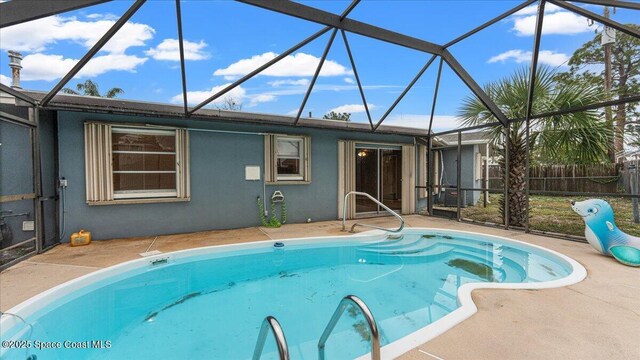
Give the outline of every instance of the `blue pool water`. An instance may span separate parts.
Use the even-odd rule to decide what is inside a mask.
[[[550,281],[567,276],[572,267],[561,258],[545,252],[483,236],[441,231],[409,230],[399,239],[393,240],[379,237],[319,239],[313,243],[287,242],[281,249],[268,242],[240,250],[232,249],[171,258],[165,264],[151,265],[147,259],[140,261],[141,265],[83,286],[53,301],[45,307],[25,316],[32,327],[18,326],[2,330],[2,340],[29,339],[32,350],[3,349],[3,359],[23,359],[30,353],[42,359],[250,359],[261,323],[265,316],[272,315],[278,319],[286,335],[292,359],[317,359],[317,341],[341,298],[349,294],[357,295],[369,306],[377,321],[383,345],[393,342],[434,322],[458,308],[457,289],[463,284],[471,282],[500,282],[513,283]],[[327,359],[350,359],[369,352],[368,332],[364,318],[356,311],[347,311],[327,343]],[[103,340],[103,348],[70,349],[64,341],[78,342],[77,347],[94,340]],[[263,359],[277,359],[273,338],[268,337]],[[62,349],[32,349],[36,341],[62,343]]]

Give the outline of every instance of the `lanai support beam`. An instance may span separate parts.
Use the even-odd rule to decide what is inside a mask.
[[[341,30],[341,33],[346,50],[353,70],[355,79],[362,99],[366,114],[372,130],[374,130],[374,127],[364,92],[357,70],[355,62],[347,38],[345,30]]]
[[[525,232],[529,232],[529,206],[530,184],[530,175],[529,171],[530,161],[530,123],[534,98],[539,50],[540,46],[544,16],[545,0],[540,0],[538,5],[535,30],[531,64],[530,71],[530,77],[528,87],[527,103],[525,117],[525,149],[526,153],[525,160],[525,212],[526,216],[525,225]]]
[[[428,61],[420,70],[412,80],[398,97],[390,107],[376,124],[373,129],[374,133],[377,129],[393,110],[404,97],[413,86],[430,66],[436,58],[436,55],[433,55]]]
[[[521,4],[511,9],[481,25],[460,36],[444,45],[444,48],[447,48],[463,40],[484,29],[492,25],[521,10],[537,1],[538,0],[527,0]]]
[[[210,103],[258,74],[291,54],[324,34],[332,28],[328,26],[310,36],[286,51],[239,79],[222,90],[203,101],[188,112],[189,116]]]
[[[36,100],[26,95],[21,92],[10,87],[4,84],[0,84],[0,91],[8,94],[35,106],[36,104]]]
[[[339,29],[335,27],[326,46],[315,72],[313,76],[301,105],[298,111],[296,118],[294,122],[294,126],[298,124],[302,113],[304,109],[315,84],[330,50],[338,30]],[[353,0],[340,16],[340,21],[343,21],[348,15],[358,4],[361,0]]]
[[[341,16],[312,7],[293,1],[271,0],[237,0],[237,1],[287,15],[351,32],[367,37],[432,54],[440,54],[443,48],[437,44],[375,26],[355,20],[346,18],[341,20]]]
[[[496,118],[502,125],[506,126],[508,122],[508,118],[506,116],[493,101],[475,81],[448,50],[443,50],[442,57],[444,60],[458,76],[469,88],[475,95]]]
[[[317,67],[308,87],[307,91],[300,106],[295,120],[293,125],[297,125],[300,119],[302,113],[305,107],[309,97],[318,78],[321,71],[323,65],[330,50],[336,35],[338,29],[334,29],[326,46]]]
[[[640,102],[640,95],[632,95],[613,100],[592,104],[576,107],[554,111],[538,114],[531,115],[530,119],[538,119],[547,117],[558,116],[577,112],[597,109],[609,106],[614,106],[622,104],[626,104],[636,102]],[[515,122],[524,121],[525,118],[511,119],[510,122]]]
[[[635,10],[640,10],[640,3],[634,2],[625,1],[609,0],[572,0],[573,2],[590,4],[594,5],[598,5],[614,7],[630,9]]]
[[[6,27],[46,17],[87,7],[111,1],[112,0],[58,0],[54,1],[32,0],[20,0],[16,1],[11,1],[0,3],[0,28]]]
[[[428,131],[429,136],[431,136],[432,126],[434,118],[436,105],[437,101],[441,76],[442,69],[443,65],[443,60],[441,57],[439,64],[438,72],[435,87],[434,94],[431,111],[429,124]]]
[[[75,65],[54,87],[41,101],[41,106],[46,106],[53,97],[78,73],[102,48],[124,25],[138,10],[147,0],[137,0],[114,24]]]
[[[183,97],[184,113],[185,117],[188,116],[188,100],[187,95],[186,74],[183,37],[182,24],[181,3],[180,5],[181,0],[176,0],[176,9],[177,27],[179,46],[180,63],[181,73],[181,77],[183,93]]]
[[[553,4],[580,15],[620,31],[637,38],[640,38],[640,31],[626,26],[616,21],[610,19],[603,16],[590,11],[583,8],[564,1],[552,0],[547,0]],[[617,6],[615,5],[609,5],[612,6]]]

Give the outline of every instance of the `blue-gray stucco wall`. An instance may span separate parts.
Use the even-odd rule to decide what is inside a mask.
[[[256,226],[260,223],[256,201],[257,196],[262,195],[262,182],[244,180],[245,165],[264,165],[263,136],[237,135],[190,131],[191,201],[187,202],[89,206],[86,202],[85,191],[84,146],[83,125],[85,121],[98,121],[165,125],[223,130],[311,135],[311,150],[312,182],[308,185],[267,186],[267,197],[275,190],[281,190],[286,198],[288,223],[304,222],[309,218],[315,221],[337,219],[337,185],[338,181],[337,140],[344,139],[373,142],[413,143],[413,137],[387,134],[375,134],[345,131],[229,123],[127,116],[59,111],[58,115],[59,175],[67,178],[69,185],[66,192],[66,218],[67,234],[83,228],[91,231],[94,238],[99,239],[166,234]]]
[[[482,188],[482,181],[476,180],[475,173],[475,155],[479,150],[477,145],[463,145],[461,148],[461,188]],[[457,148],[446,148],[441,151],[444,168],[442,184],[448,186],[457,186]],[[466,205],[475,205],[480,197],[482,191],[465,191]]]

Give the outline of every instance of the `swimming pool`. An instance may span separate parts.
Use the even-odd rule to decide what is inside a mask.
[[[175,359],[191,358],[246,359],[251,357],[262,320],[268,315],[275,316],[284,329],[292,359],[316,359],[318,340],[340,300],[349,293],[358,296],[368,305],[376,319],[381,335],[383,359],[395,357],[447,330],[477,311],[469,294],[477,287],[540,288],[563,286],[577,282],[586,277],[586,270],[572,259],[546,249],[500,237],[448,230],[411,228],[404,231],[399,239],[391,239],[378,231],[343,237],[282,240],[284,247],[274,247],[274,241],[268,241],[185,250],[132,261],[96,272],[51,289],[9,310],[25,319],[31,325],[27,326],[14,316],[4,315],[0,323],[2,341],[23,340],[9,345],[30,345],[30,349],[1,348],[3,359],[24,359],[32,353],[43,359]],[[327,359],[351,359],[367,354],[369,350],[368,331],[364,317],[351,309],[339,322],[326,347]],[[275,343],[269,336],[263,355],[264,359],[277,359]],[[61,348],[38,349],[44,345]]]

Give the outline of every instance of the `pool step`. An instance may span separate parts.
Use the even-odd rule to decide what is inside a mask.
[[[397,240],[386,240],[379,242],[362,246],[359,248],[376,249],[386,249],[395,248],[417,243],[421,240],[419,236],[411,236],[407,235]]]
[[[390,249],[378,250],[370,248],[364,249],[359,249],[359,253],[365,253],[370,263],[381,262],[389,265],[401,263],[408,264],[412,264],[428,261],[432,261],[438,257],[452,256],[471,261],[491,267],[494,272],[494,277],[497,282],[521,282],[526,276],[526,271],[517,263],[507,257],[501,256],[495,256],[493,252],[485,247],[481,248],[459,244],[446,245],[439,242],[437,243],[425,243],[419,244],[415,243]],[[373,259],[370,257],[378,257]]]
[[[426,244],[420,241],[417,241],[412,243],[403,245],[391,246],[383,248],[376,248],[358,249],[361,251],[373,253],[384,254],[408,254],[418,252],[425,249],[431,248],[439,244]]]

